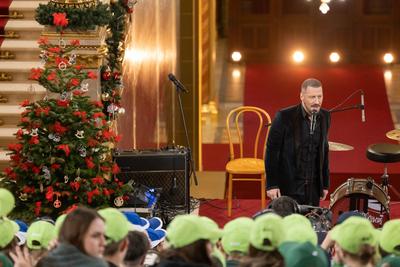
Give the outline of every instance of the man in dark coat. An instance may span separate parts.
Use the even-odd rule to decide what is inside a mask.
[[[266,158],[267,196],[272,199],[285,195],[293,198],[300,204],[319,206],[319,201],[325,199],[328,192],[329,182],[329,162],[328,155],[329,149],[327,136],[330,124],[330,112],[321,108],[323,97],[322,85],[320,81],[311,78],[306,80],[302,83],[300,95],[301,103],[281,110],[277,113],[271,127],[267,143]]]

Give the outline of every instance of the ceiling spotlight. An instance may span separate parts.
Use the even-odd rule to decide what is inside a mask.
[[[322,12],[320,13],[326,14],[330,9],[328,4],[324,2],[320,4],[319,10]]]
[[[388,64],[393,63],[394,59],[394,56],[390,53],[385,53],[383,57],[384,62]]]
[[[236,79],[240,78],[241,77],[241,73],[239,69],[234,69],[232,72],[232,77]]]
[[[240,52],[236,51],[234,51],[233,53],[232,51],[231,57],[234,62],[239,62],[241,60],[242,56]]]
[[[332,52],[329,56],[330,61],[334,63],[337,63],[340,59],[340,55],[336,52]]]
[[[299,63],[303,62],[305,57],[303,52],[301,51],[295,51],[292,56],[293,60],[297,63]]]

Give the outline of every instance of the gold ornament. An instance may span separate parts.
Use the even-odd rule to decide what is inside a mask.
[[[125,114],[125,109],[123,108],[119,108],[118,113],[121,115]]]
[[[28,197],[27,193],[20,193],[19,198],[21,201],[27,201]]]
[[[101,96],[103,101],[107,101],[111,98],[110,97],[109,93],[103,93]]]
[[[54,201],[53,206],[56,208],[60,208],[62,205],[61,201],[58,199],[58,196],[57,199]]]
[[[124,202],[123,198],[120,196],[118,198],[117,196],[114,200],[114,205],[118,207],[119,207],[123,206]]]
[[[111,179],[111,174],[109,173],[105,173],[104,172],[103,177],[105,180],[110,181]]]

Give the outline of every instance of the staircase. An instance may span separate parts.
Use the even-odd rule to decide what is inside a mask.
[[[28,80],[31,68],[35,68],[40,66],[39,56],[40,52],[37,42],[44,27],[34,20],[35,10],[39,4],[44,4],[49,1],[27,0],[13,0],[9,8],[9,19],[5,27],[5,39],[0,47],[0,172],[8,165],[9,157],[7,154],[7,145],[12,142],[16,142],[13,134],[17,131],[20,118],[20,114],[23,110],[19,105],[23,100],[28,99],[31,101],[42,99],[46,93],[45,89],[34,81]]]

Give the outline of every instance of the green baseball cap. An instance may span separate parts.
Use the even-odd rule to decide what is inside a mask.
[[[121,212],[114,208],[106,208],[98,211],[99,214],[104,218],[105,222],[105,234],[107,241],[107,243],[116,242],[120,241],[128,235],[130,227],[130,223],[127,219]]]
[[[27,244],[28,248],[36,250],[43,249],[43,248],[47,249],[48,246],[51,241],[56,238],[55,226],[52,224],[46,221],[36,221],[30,225],[27,231]]]
[[[386,264],[385,267],[400,267],[400,257],[395,255],[390,255],[385,257],[375,266],[379,267],[383,267],[385,263]]]
[[[369,220],[365,218],[353,216],[349,218],[342,223],[334,227],[331,231],[331,236],[332,240],[336,241],[340,247],[346,251],[354,254],[358,253],[362,245],[367,244],[372,246],[376,246],[378,241],[378,235],[377,231],[373,226]]]
[[[298,214],[292,214],[283,218],[283,226],[286,232],[286,237],[285,241],[292,242],[310,242],[314,245],[317,245],[318,241],[318,237],[312,226],[311,222],[305,216]]]
[[[319,247],[314,245],[310,242],[305,242],[301,243],[295,242],[283,242],[279,247],[279,251],[283,257],[285,262],[285,267],[302,267],[306,266],[319,267],[328,267],[329,263],[326,255],[324,251]]]
[[[15,234],[19,231],[19,227],[17,223],[4,217],[2,218],[0,218],[0,248],[3,248],[7,246],[14,238]]]
[[[208,230],[206,225],[200,217],[195,215],[186,214],[176,216],[167,227],[167,240],[170,246],[174,248],[179,248],[184,247],[197,241],[201,239],[210,240],[214,238],[214,235]]]
[[[4,188],[0,188],[0,217],[5,216],[6,216],[11,212],[15,205],[15,199],[12,193],[8,190]]]
[[[217,223],[211,219],[205,216],[201,216],[199,217],[201,221],[201,222],[206,229],[210,232],[210,241],[214,244],[222,237],[223,233],[223,232],[219,227]]]
[[[384,225],[380,233],[380,237],[379,244],[381,248],[385,251],[390,254],[394,254],[400,257],[400,219],[395,219],[393,220],[387,221]]]
[[[223,248],[228,254],[236,251],[241,252],[246,254],[248,253],[248,249],[250,242],[250,237],[249,233],[252,229],[254,224],[253,220],[247,217],[239,217],[225,224],[223,231],[223,235],[221,241]]]
[[[63,214],[59,216],[58,216],[55,222],[55,233],[56,237],[58,237],[60,230],[64,222],[66,217],[67,217],[67,214]]]
[[[282,219],[279,215],[268,213],[269,214],[262,215],[256,218],[254,225],[250,233],[250,241],[251,245],[258,249],[265,251],[271,251],[278,248],[278,247],[285,239],[285,232],[283,226]]]

